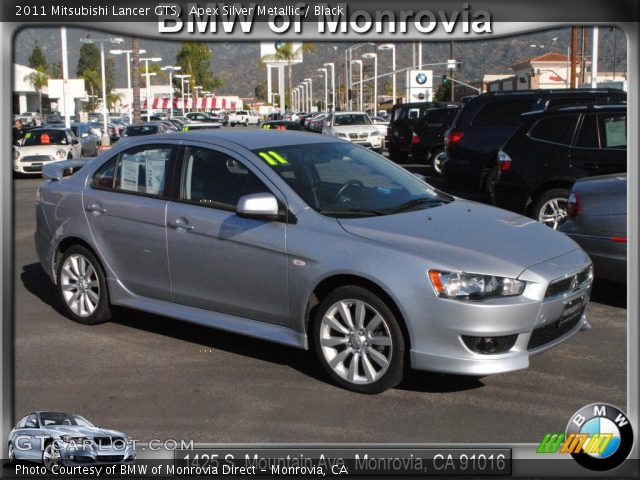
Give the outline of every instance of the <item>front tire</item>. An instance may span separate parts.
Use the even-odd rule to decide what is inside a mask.
[[[111,311],[107,288],[106,279],[102,267],[94,255],[86,248],[78,244],[67,249],[60,260],[57,273],[57,279],[58,295],[67,314],[76,322],[87,325],[94,325],[106,322],[111,319]]]
[[[321,365],[337,385],[352,391],[369,394],[379,393],[396,386],[402,379],[404,363],[404,338],[397,319],[387,304],[370,291],[359,286],[343,286],[328,295],[318,306],[312,328],[313,345]]]
[[[42,454],[42,462],[47,471],[52,472],[54,467],[60,464],[60,453],[54,442],[50,441],[45,447]]]
[[[557,188],[545,192],[538,197],[531,209],[531,218],[532,218],[554,229],[555,229],[566,220],[569,192],[567,189]]]

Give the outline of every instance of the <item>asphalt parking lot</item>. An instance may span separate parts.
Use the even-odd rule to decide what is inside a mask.
[[[100,426],[124,431],[137,439],[192,439],[197,442],[439,442],[538,442],[546,432],[563,430],[570,416],[582,406],[602,400],[626,410],[626,299],[621,287],[596,282],[593,300],[588,310],[592,331],[581,332],[559,347],[532,359],[529,370],[481,378],[451,376],[412,371],[400,386],[377,396],[353,394],[330,384],[311,356],[306,352],[130,310],[117,310],[115,322],[92,327],[79,325],[64,317],[55,299],[54,287],[39,265],[34,246],[36,188],[42,179],[16,179],[14,183],[14,241],[15,412],[18,418],[31,410],[56,410],[79,413]],[[433,183],[447,191],[448,187],[434,178]],[[428,174],[429,170],[418,166],[410,169]]]

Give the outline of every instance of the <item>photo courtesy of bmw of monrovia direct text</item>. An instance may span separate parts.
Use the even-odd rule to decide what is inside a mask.
[[[1,471],[2,478],[348,477],[377,478],[497,477],[638,478],[638,397],[638,4],[633,1],[416,0],[382,1],[6,0],[0,2],[0,81],[4,167],[0,170],[1,254]]]

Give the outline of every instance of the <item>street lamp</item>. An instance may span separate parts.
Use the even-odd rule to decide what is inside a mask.
[[[307,108],[307,94],[306,85],[303,81],[302,83],[300,83],[298,87],[301,91],[302,109],[306,110]]]
[[[182,105],[182,114],[184,117],[186,108],[185,101],[185,97],[184,80],[189,78],[192,76],[189,74],[179,74],[181,75],[176,75],[175,77],[180,79],[181,81],[181,85]]]
[[[362,79],[363,81],[363,64],[362,60],[352,60],[351,63],[354,64],[358,64],[359,66],[359,110],[363,112],[363,84]]]
[[[104,132],[101,140],[102,146],[109,146],[110,142],[110,137],[108,132],[107,107],[106,85],[105,72],[104,45],[105,41],[114,44],[121,44],[125,41],[121,38],[110,37],[108,38],[84,38],[80,39],[81,43],[87,44],[100,43],[100,49],[101,71],[102,93],[102,103],[103,125]]]
[[[131,64],[130,55],[134,50],[126,50],[114,49],[109,51],[111,54],[116,55],[126,54],[127,72],[127,87],[129,110],[129,123],[133,123],[133,94],[131,86],[130,62]],[[146,53],[146,50],[140,48],[139,53],[142,54]]]
[[[181,66],[167,66],[160,68],[164,71],[169,71],[169,75],[170,97],[170,118],[174,117],[173,116],[173,102],[174,104],[173,95],[173,72],[181,70]]]
[[[163,59],[160,57],[147,57],[145,58],[140,58],[140,61],[145,61],[145,66],[146,86],[146,95],[147,117],[147,121],[150,121],[151,110],[150,105],[150,77],[156,74],[149,73],[149,62],[158,62]]]
[[[328,81],[327,77],[328,73],[327,68],[318,68],[317,70],[324,75],[324,108],[326,112],[329,112],[328,107]]]
[[[373,117],[377,116],[377,75],[378,77],[377,70],[377,53],[366,53],[362,55],[362,59],[374,59],[374,94],[373,96],[374,104]]]
[[[310,78],[305,78],[304,81],[308,86],[309,92],[308,97],[309,107],[308,112],[311,112],[313,104],[312,87],[312,79]]]
[[[352,62],[353,58],[352,54],[354,50],[360,48],[364,46],[375,46],[374,43],[368,42],[354,45],[345,50],[345,83],[348,87],[349,91],[352,87],[352,83],[351,78],[353,73],[351,67]],[[350,110],[352,107],[351,100],[348,100],[349,108]],[[348,59],[346,58],[348,53]]]
[[[195,101],[196,111],[200,111],[199,110],[197,105],[199,96],[198,97],[198,92],[203,89],[203,86],[195,85],[197,86],[194,86],[195,97]]]
[[[383,51],[391,51],[392,53],[392,107],[396,102],[396,71],[395,73],[396,67],[396,49],[395,44],[389,43],[378,46],[378,50]]]
[[[335,65],[333,62],[329,62],[323,64],[324,67],[331,68],[332,86],[332,109],[334,112],[336,107],[335,86]]]

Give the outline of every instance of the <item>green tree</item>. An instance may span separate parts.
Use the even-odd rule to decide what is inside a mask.
[[[441,84],[438,88],[433,97],[434,101],[438,102],[445,101],[449,101],[451,97],[451,89],[450,85],[446,84]]]
[[[212,53],[204,42],[193,42],[188,41],[182,42],[181,49],[176,56],[176,64],[182,67],[181,74],[187,74],[191,75],[188,81],[192,90],[197,85],[202,86],[204,90],[212,91],[220,88],[222,82],[219,78],[214,76],[211,69]]]
[[[290,42],[285,42],[278,46],[277,46],[274,54],[265,56],[260,59],[260,65],[261,67],[271,62],[286,62],[288,67],[288,83],[289,87],[285,90],[288,92],[288,102],[287,104],[290,108],[292,104],[291,99],[291,92],[293,88],[292,79],[292,68],[295,60],[305,53],[312,53],[316,51],[315,45],[306,43],[302,43],[297,49],[294,44]]]
[[[77,76],[83,76],[83,72],[87,70],[93,70],[99,73],[100,69],[100,50],[94,43],[83,43],[79,51],[79,57],[76,72]]]
[[[267,91],[266,82],[261,82],[257,83],[254,89],[254,95],[257,100],[261,100],[263,101],[267,100],[267,96],[268,92]]]
[[[85,80],[85,87],[89,93],[89,100],[87,103],[87,109],[90,111],[94,111],[96,107],[97,103],[97,95],[101,88],[101,79],[100,75],[98,71],[88,68],[81,73],[81,77]]]
[[[48,75],[43,71],[37,69],[24,77],[24,80],[29,82],[39,94],[39,112],[42,112],[42,88],[47,85],[48,79]],[[37,68],[42,68],[41,66]]]
[[[37,70],[41,72],[46,72],[48,69],[48,64],[47,59],[43,53],[37,41],[28,59],[28,63],[29,67]]]

